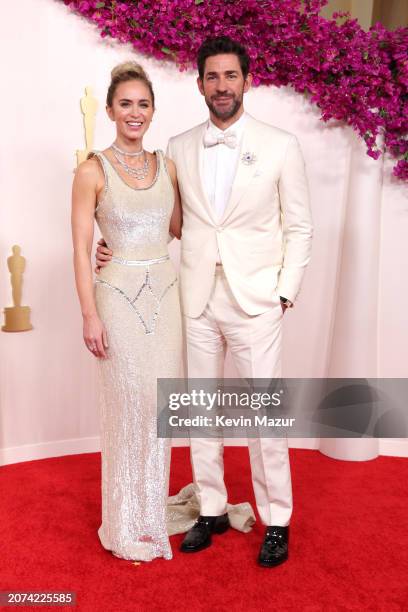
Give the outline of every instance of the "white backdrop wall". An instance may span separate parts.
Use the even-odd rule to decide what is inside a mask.
[[[113,141],[115,131],[103,108],[111,67],[130,57],[142,62],[154,82],[158,109],[146,139],[147,148],[165,148],[169,137],[205,120],[208,111],[196,88],[194,72],[181,73],[172,65],[134,54],[131,48],[101,39],[95,27],[69,11],[63,3],[52,0],[20,0],[3,8],[5,23],[18,23],[18,28],[3,28],[0,44],[3,92],[0,100],[2,120],[0,174],[0,305],[11,306],[11,292],[6,262],[13,244],[20,244],[27,261],[22,302],[32,307],[33,332],[0,335],[0,463],[5,463],[99,449],[99,433],[95,365],[82,343],[82,323],[74,286],[70,224],[70,196],[76,149],[84,148],[83,127],[79,104],[86,85],[92,86],[100,107],[96,119],[95,148],[102,149]],[[391,160],[375,162],[365,155],[364,146],[350,130],[339,125],[324,125],[306,100],[289,89],[261,88],[251,91],[246,98],[246,109],[258,118],[295,133],[300,141],[307,164],[315,226],[313,256],[296,308],[285,316],[284,374],[292,377],[349,376],[407,377],[408,295],[404,267],[408,257],[408,188],[391,177]],[[406,439],[381,441],[381,453],[408,455]],[[291,440],[291,446],[317,447],[316,440]],[[177,263],[178,246],[172,243],[172,255]]]

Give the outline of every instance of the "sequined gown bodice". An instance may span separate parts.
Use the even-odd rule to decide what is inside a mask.
[[[147,188],[135,189],[129,186],[117,173],[103,154],[98,154],[99,159],[103,160],[108,182],[105,177],[105,191],[95,213],[96,220],[104,239],[116,256],[131,260],[153,259],[167,253],[167,246],[170,218],[173,207],[174,195],[172,184],[164,166],[164,158],[161,152],[156,153],[158,165],[155,178],[151,186]]]
[[[108,246],[113,252],[113,259],[99,274],[95,283],[95,294],[98,313],[107,330],[108,342],[108,359],[99,361],[102,476],[102,523],[98,532],[102,545],[117,556],[128,559],[148,561],[156,557],[172,558],[166,527],[166,508],[169,472],[169,440],[157,438],[156,387],[157,378],[178,377],[181,358],[181,325],[176,273],[168,256],[167,244],[174,194],[163,153],[158,150],[156,176],[151,186],[145,189],[135,189],[128,185],[103,153],[95,153],[104,170],[105,188],[95,212],[96,221]]]

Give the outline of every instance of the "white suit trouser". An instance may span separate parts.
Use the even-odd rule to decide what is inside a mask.
[[[217,266],[214,285],[208,304],[199,318],[184,317],[187,348],[187,365],[189,378],[223,378],[225,350],[229,348],[240,378],[276,378],[281,376],[281,333],[282,311],[278,295],[271,309],[263,314],[254,316],[247,315],[236,302],[221,266]],[[248,438],[252,478],[257,508],[263,524],[285,526],[289,524],[292,511],[292,491],[287,438]],[[201,515],[216,516],[226,513],[227,493],[224,481],[223,450],[223,438],[207,439],[191,438],[191,456],[193,475],[199,498]]]

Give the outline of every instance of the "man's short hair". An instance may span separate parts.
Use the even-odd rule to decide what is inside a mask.
[[[202,80],[204,76],[206,58],[221,54],[233,54],[237,56],[239,60],[244,79],[246,79],[250,69],[250,58],[244,46],[227,36],[219,36],[221,37],[208,38],[203,42],[198,51],[197,58],[197,63],[199,76]]]

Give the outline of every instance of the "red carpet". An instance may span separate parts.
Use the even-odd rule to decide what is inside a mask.
[[[223,536],[214,536],[214,546],[200,553],[188,555],[177,552],[182,536],[172,537],[173,561],[157,560],[136,567],[131,561],[118,560],[100,546],[96,531],[100,523],[100,454],[89,454],[36,461],[1,467],[1,542],[2,550],[0,590],[71,590],[77,593],[77,611],[111,612],[170,610],[282,610],[323,611],[364,610],[390,612],[408,610],[408,459],[381,457],[373,461],[360,463],[331,460],[314,451],[294,450],[291,455],[295,509],[291,526],[290,557],[288,562],[275,569],[258,568],[255,561],[264,530],[258,522],[251,533],[244,534],[231,530]],[[253,502],[247,448],[227,448],[225,452],[226,478],[231,503],[246,500]],[[188,449],[173,449],[171,494],[191,480]],[[54,610],[62,608],[26,606],[25,610]]]

